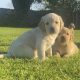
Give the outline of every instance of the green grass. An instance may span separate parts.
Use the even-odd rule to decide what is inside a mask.
[[[17,59],[19,58],[13,59],[4,58],[6,59],[0,59],[0,80],[80,80],[80,51],[78,54],[70,58],[58,58],[53,56],[53,57],[49,59],[44,62],[41,63],[40,61],[30,60],[25,59],[27,58],[23,59]],[[19,35],[28,30],[30,29],[24,28],[12,28],[0,27],[0,52],[7,52],[8,48],[13,40],[17,38]],[[75,30],[75,42],[79,44],[77,45],[80,45],[80,30]]]

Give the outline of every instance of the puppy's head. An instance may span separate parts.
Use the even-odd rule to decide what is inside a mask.
[[[54,33],[58,34],[64,26],[64,23],[61,17],[58,15],[54,13],[51,13],[47,14],[41,18],[41,20],[38,26],[39,26],[39,27],[42,31],[47,33],[50,34],[56,34]]]
[[[73,35],[74,37],[73,32],[71,28],[68,28],[64,27],[58,36],[58,39],[57,40],[62,44],[60,45],[64,45],[69,44],[70,41],[73,41]]]

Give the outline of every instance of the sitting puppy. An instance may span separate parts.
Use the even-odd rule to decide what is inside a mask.
[[[19,38],[14,41],[13,42],[8,52],[9,53],[5,55],[1,54],[3,55],[0,55],[0,58],[7,57],[15,57],[22,58],[27,57],[25,58],[30,58],[34,57],[35,58],[40,57],[38,58],[44,61],[46,58],[45,59],[46,55],[46,53],[45,55],[46,50],[50,48],[50,56],[52,56],[52,53],[51,46],[54,44],[55,40],[60,32],[64,25],[62,18],[58,15],[54,13],[50,13],[48,14],[47,14],[41,18],[41,20],[37,28],[31,30],[27,32],[26,32],[19,37]]]
[[[74,40],[73,37],[74,39],[74,34],[73,34],[75,26],[72,24],[69,26],[69,28],[64,27],[57,38],[55,43],[52,48],[53,52],[54,53],[58,56],[64,57],[68,57],[71,56],[79,51],[79,50],[75,43],[74,44]]]

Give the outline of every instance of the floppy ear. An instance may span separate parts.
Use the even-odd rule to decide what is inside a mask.
[[[44,20],[43,22],[43,18],[41,18],[41,20],[38,25],[39,28],[44,32],[46,32]]]
[[[64,26],[64,23],[62,18],[60,17],[62,16],[59,16],[60,20],[60,29],[61,31]]]
[[[70,41],[73,41],[74,39],[74,35],[72,35],[74,34],[70,35]]]

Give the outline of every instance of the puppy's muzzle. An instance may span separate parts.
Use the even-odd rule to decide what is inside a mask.
[[[50,33],[55,33],[55,30],[52,26],[50,29]]]
[[[64,36],[61,36],[61,42],[65,42],[66,40]]]

